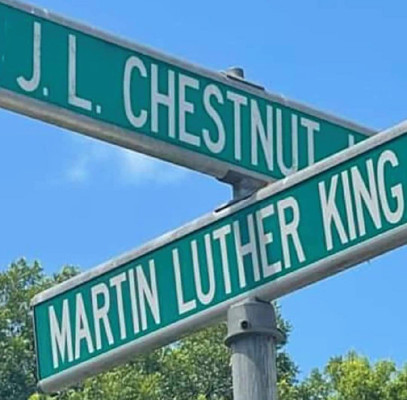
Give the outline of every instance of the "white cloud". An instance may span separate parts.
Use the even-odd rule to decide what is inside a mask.
[[[69,181],[78,183],[83,182],[87,180],[89,175],[89,171],[86,164],[87,164],[85,158],[77,160],[68,170],[67,169],[66,176]]]
[[[119,157],[123,180],[130,183],[153,182],[163,184],[171,184],[184,179],[188,173],[186,169],[166,162],[160,161],[148,156],[128,150],[122,149]]]
[[[75,145],[78,155],[73,161],[66,171],[65,175],[67,180],[73,183],[83,183],[95,176],[102,171],[106,172],[105,177],[117,180],[117,176],[122,184],[146,184],[150,183],[159,184],[174,184],[186,178],[188,171],[181,167],[132,151],[97,141],[90,141],[84,138],[82,141],[75,140]]]

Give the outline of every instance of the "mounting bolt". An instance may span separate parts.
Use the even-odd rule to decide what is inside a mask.
[[[248,329],[250,327],[250,323],[246,320],[242,320],[240,323],[241,328],[244,330]]]

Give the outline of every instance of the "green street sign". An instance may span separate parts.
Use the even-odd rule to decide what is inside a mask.
[[[265,181],[278,180],[362,140],[375,132],[278,96],[267,93],[262,89],[221,73],[214,73],[96,30],[51,14],[46,11],[11,0],[0,0],[0,106],[109,142],[203,172],[227,181],[243,176]]]
[[[48,393],[132,358],[136,354],[168,343],[191,331],[223,318],[230,305],[248,296],[271,300],[354,265],[407,242],[407,218],[406,207],[407,185],[407,121],[360,144],[259,191],[248,199],[216,211],[152,242],[38,295],[33,301],[36,346],[40,387]]]

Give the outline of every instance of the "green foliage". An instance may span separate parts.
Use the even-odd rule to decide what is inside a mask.
[[[394,363],[390,361],[379,361],[373,364],[365,357],[359,355],[354,352],[350,352],[347,356],[332,358],[328,363],[323,372],[316,370],[312,372],[309,378],[297,386],[293,400],[387,400],[407,400],[407,368],[399,370]]]
[[[180,400],[196,399],[200,396],[205,399],[211,399],[216,400],[225,399],[231,399],[231,374],[229,364],[230,355],[227,347],[223,344],[226,334],[226,326],[222,324],[204,330],[186,338],[168,350],[165,354],[162,361],[163,392],[164,398]]]

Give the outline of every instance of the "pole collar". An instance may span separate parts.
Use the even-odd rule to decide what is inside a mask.
[[[284,334],[277,326],[277,321],[275,311],[273,306],[271,303],[262,301],[254,298],[250,298],[242,302],[234,305],[229,308],[228,315],[228,334],[225,340],[225,344],[230,347],[235,341],[251,335],[258,335],[271,337],[279,344],[284,342],[286,338]]]

